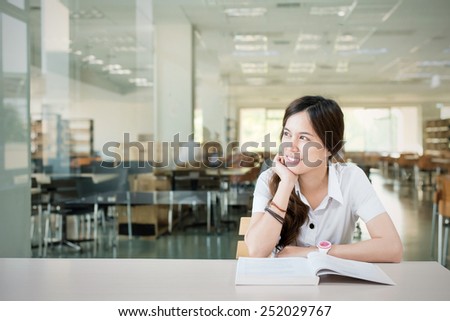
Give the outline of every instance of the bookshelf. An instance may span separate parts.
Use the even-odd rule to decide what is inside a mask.
[[[42,159],[44,154],[44,145],[45,141],[44,140],[43,125],[42,120],[36,120],[31,123],[31,129],[30,133],[31,137],[31,158],[34,159]]]
[[[72,119],[68,121],[69,145],[70,151],[70,158],[88,157],[92,157],[94,154],[94,123],[92,119]]]
[[[94,124],[92,119],[69,119],[71,120],[62,119],[60,115],[54,114],[48,114],[38,117],[34,117],[31,124],[31,157],[34,163],[44,166],[51,165],[56,172],[69,168],[71,160],[75,158],[91,157],[94,155],[93,136]]]
[[[450,151],[450,119],[439,119],[437,120],[429,120],[425,122],[425,127],[424,150],[424,154],[439,156]]]

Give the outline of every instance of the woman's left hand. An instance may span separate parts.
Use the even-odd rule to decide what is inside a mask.
[[[286,246],[275,256],[280,257],[295,257],[293,256],[302,257],[306,257],[310,252],[317,251],[317,247],[308,247],[290,246]]]

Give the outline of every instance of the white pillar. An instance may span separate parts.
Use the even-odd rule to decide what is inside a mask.
[[[202,109],[203,129],[203,137],[204,141],[216,141],[223,144],[226,143],[226,120],[228,111],[227,110],[227,101],[226,90],[225,88],[218,79],[208,79],[208,81],[203,81],[201,85],[198,86],[197,97],[197,108]]]
[[[193,29],[178,6],[159,2],[154,7],[155,30],[154,101],[155,101],[154,118],[155,139],[160,142],[171,142],[178,133],[181,141],[187,141],[187,137],[193,133],[194,78],[193,71]]]
[[[44,165],[51,165],[53,172],[68,172],[70,164],[70,151],[67,147],[66,126],[62,120],[68,118],[69,112],[70,87],[69,76],[69,54],[70,24],[69,9],[57,0],[47,0],[41,2],[41,19],[42,35],[41,44],[42,66],[41,70],[45,89],[42,98],[42,110],[43,130],[46,134],[46,142],[44,146]]]
[[[42,73],[45,80],[45,92],[43,98],[44,112],[58,114],[66,118],[68,114],[69,98],[69,53],[70,23],[69,10],[59,0],[47,0],[42,2],[41,14],[42,28],[41,52],[42,56]]]

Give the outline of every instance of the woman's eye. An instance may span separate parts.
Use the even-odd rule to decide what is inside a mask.
[[[299,138],[300,140],[307,141],[309,140],[308,137],[301,135]]]
[[[285,131],[283,132],[283,136],[289,136],[289,132]]]

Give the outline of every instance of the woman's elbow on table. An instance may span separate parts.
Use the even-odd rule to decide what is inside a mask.
[[[249,256],[250,257],[267,257],[272,253],[262,248],[256,244],[254,244],[251,242],[247,241],[247,239],[245,239],[245,241],[247,248]]]
[[[403,246],[400,240],[397,242],[396,242],[388,249],[389,253],[389,262],[395,263],[399,263],[402,261],[403,253]]]

